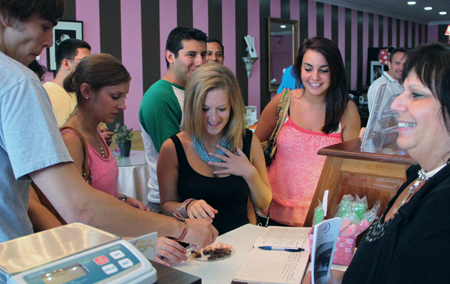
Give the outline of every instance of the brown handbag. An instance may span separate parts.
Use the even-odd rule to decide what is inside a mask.
[[[269,166],[271,163],[276,151],[276,143],[278,134],[280,130],[286,119],[287,113],[289,108],[291,95],[289,89],[285,89],[283,92],[283,95],[278,104],[277,113],[276,119],[277,121],[272,133],[267,141],[261,142],[261,145],[263,149],[266,163],[266,166]]]
[[[82,168],[83,173],[83,177],[90,185],[92,181],[91,172],[89,168],[88,161],[88,146],[86,141],[82,134],[78,131],[71,127],[65,126],[60,128],[61,134],[65,130],[69,130],[75,133],[80,139],[82,145],[84,156],[83,166]],[[57,211],[45,195],[33,181],[31,185],[35,191],[42,205],[46,207],[63,225],[67,223]]]

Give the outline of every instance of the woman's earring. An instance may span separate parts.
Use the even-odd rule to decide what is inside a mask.
[[[88,99],[87,95],[85,98]]]

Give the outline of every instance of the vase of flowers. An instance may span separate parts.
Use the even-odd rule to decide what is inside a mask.
[[[124,125],[120,126],[120,123],[116,123],[115,127],[113,131],[116,136],[115,141],[119,148],[121,158],[122,157],[129,157],[131,149],[131,140],[133,137],[133,128],[129,129]]]

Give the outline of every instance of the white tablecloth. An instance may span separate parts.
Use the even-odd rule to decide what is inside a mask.
[[[200,277],[203,284],[230,284],[234,276],[243,262],[244,262],[250,252],[257,237],[264,232],[265,228],[254,225],[248,224],[218,237],[216,242],[222,242],[228,244],[233,245],[235,252],[231,257],[223,260],[210,262],[203,262],[194,260],[190,260],[172,267],[185,272]],[[332,269],[341,270],[345,271],[346,266],[336,265],[332,264]],[[310,270],[309,266],[306,271]]]
[[[148,201],[147,200],[147,196],[149,191],[147,186],[150,175],[149,171],[149,167],[145,159],[145,151],[131,151],[130,157],[120,157],[117,161],[119,167],[118,188],[119,192],[140,200],[146,205]]]

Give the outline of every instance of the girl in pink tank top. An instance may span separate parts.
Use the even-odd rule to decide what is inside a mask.
[[[268,174],[273,194],[270,216],[271,224],[293,226],[303,226],[325,161],[325,157],[317,155],[318,149],[347,140],[358,138],[360,127],[360,119],[355,103],[348,99],[345,71],[340,52],[336,44],[327,38],[315,37],[304,41],[301,46],[293,68],[296,74],[297,81],[303,84],[304,88],[291,91],[291,98],[289,108],[289,113],[277,137],[277,151],[268,170]],[[277,106],[282,96],[281,92],[267,105],[262,114],[255,133],[262,141],[266,141],[271,134],[276,124]],[[268,210],[261,213],[267,214]]]

